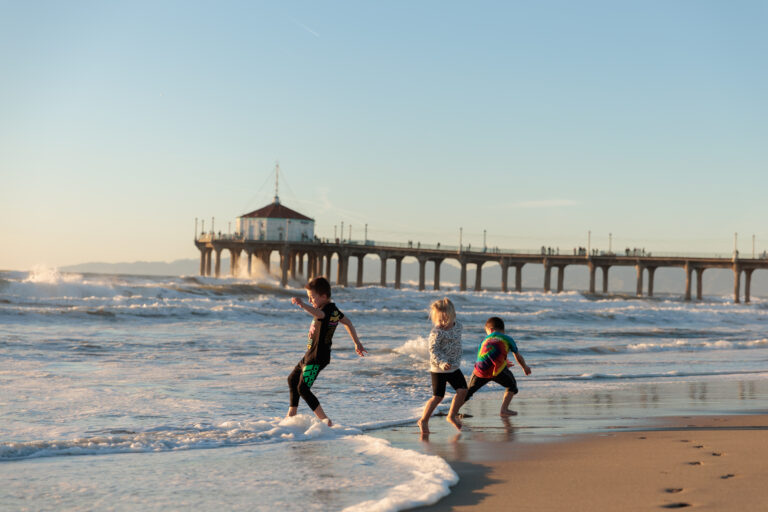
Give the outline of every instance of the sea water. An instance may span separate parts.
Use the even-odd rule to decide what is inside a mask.
[[[768,301],[756,297],[751,304],[734,304],[726,297],[688,303],[675,296],[642,300],[620,297],[591,297],[576,293],[425,291],[371,287],[334,289],[333,299],[354,324],[370,355],[360,359],[343,327],[335,332],[332,361],[312,387],[335,426],[318,422],[303,402],[296,417],[284,418],[288,405],[287,376],[303,354],[311,317],[290,303],[290,297],[304,294],[299,283],[284,290],[268,277],[257,281],[195,277],[161,277],[59,273],[51,269],[0,274],[0,509],[17,510],[168,510],[192,507],[203,510],[397,510],[437,501],[459,479],[442,457],[390,443],[376,434],[385,428],[399,428],[418,436],[414,422],[431,391],[427,368],[428,303],[447,294],[454,302],[464,329],[464,373],[469,374],[487,316],[502,316],[534,373],[527,378],[515,367],[522,393],[515,403],[522,406],[515,432],[519,439],[539,434],[542,421],[555,430],[568,423],[564,417],[544,411],[565,396],[590,392],[598,402],[601,392],[720,380],[726,382],[768,382]],[[489,384],[468,405],[467,429],[498,412],[499,389]]]

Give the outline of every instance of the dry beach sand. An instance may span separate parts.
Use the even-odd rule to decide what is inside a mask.
[[[674,509],[724,511],[768,511],[768,410],[765,406],[765,383],[702,383],[653,387],[654,406],[647,408],[648,389],[602,393],[599,402],[612,404],[606,409],[597,407],[593,396],[566,398],[570,412],[560,405],[517,402],[520,415],[504,421],[496,415],[498,400],[486,399],[475,403],[460,435],[443,426],[444,418],[432,418],[433,434],[422,440],[412,427],[387,436],[395,444],[443,456],[460,476],[460,482],[451,489],[451,494],[434,505],[415,509],[421,511],[496,511],[518,509],[542,511],[641,511]],[[573,423],[560,434],[550,434],[571,419]],[[676,416],[663,415],[671,409],[678,412]],[[706,415],[706,409],[717,410],[713,415]]]

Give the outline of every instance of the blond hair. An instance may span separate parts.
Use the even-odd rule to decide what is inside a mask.
[[[439,326],[451,326],[455,321],[456,315],[453,303],[446,296],[446,298],[434,301],[430,307],[430,318],[434,325]]]

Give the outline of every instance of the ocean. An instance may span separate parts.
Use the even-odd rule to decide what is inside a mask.
[[[43,268],[30,272],[0,272],[0,510],[210,510],[395,511],[433,502],[448,493],[459,478],[442,455],[395,442],[380,433],[395,430],[418,440],[416,420],[431,391],[427,367],[428,305],[446,295],[454,301],[464,334],[462,369],[468,376],[487,316],[501,316],[534,373],[527,377],[513,367],[521,391],[512,404],[521,414],[511,419],[517,442],[625,426],[641,417],[667,414],[670,403],[653,398],[665,389],[678,389],[683,397],[672,409],[686,413],[733,412],[764,407],[768,377],[768,300],[757,297],[749,304],[734,304],[728,295],[690,303],[674,295],[649,298],[587,296],[578,292],[460,292],[448,285],[441,292],[417,290],[414,282],[399,290],[378,287],[334,288],[333,300],[354,324],[369,355],[358,358],[344,328],[336,330],[332,361],[312,387],[335,426],[319,423],[302,401],[297,417],[285,419],[288,403],[286,377],[304,353],[310,317],[289,302],[292,296],[305,294],[299,282],[284,290],[268,275],[256,280],[65,273]],[[489,384],[465,407],[467,432],[480,432],[497,420],[500,388]],[[618,414],[614,404],[605,403],[623,395],[648,398],[632,415]],[[435,417],[432,437],[453,436],[446,423]],[[591,405],[578,411],[563,411],[571,396]],[[706,383],[719,383],[718,392],[707,393]]]

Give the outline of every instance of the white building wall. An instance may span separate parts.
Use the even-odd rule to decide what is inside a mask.
[[[266,240],[275,241],[279,240],[298,241],[310,241],[314,239],[314,221],[291,219],[267,218],[251,218],[239,217],[236,222],[236,230],[243,235],[246,240]]]

